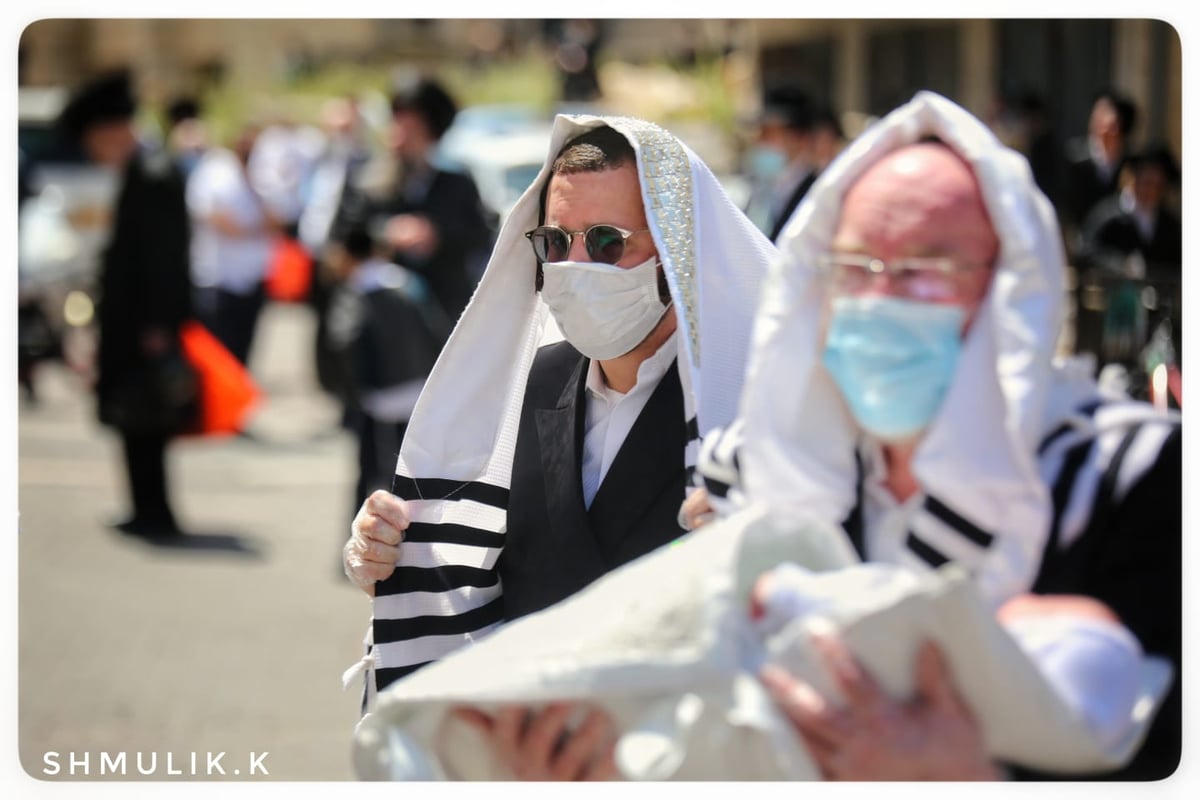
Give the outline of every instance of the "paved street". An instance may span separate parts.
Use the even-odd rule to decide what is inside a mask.
[[[90,396],[74,374],[57,367],[39,373],[40,405],[19,404],[19,593],[19,753],[24,770],[39,778],[70,779],[70,754],[88,755],[90,779],[99,779],[101,754],[127,753],[126,781],[140,778],[134,758],[157,753],[156,780],[168,780],[166,753],[189,780],[191,752],[197,752],[199,779],[204,779],[206,754],[226,752],[219,764],[229,778],[249,779],[251,754],[263,753],[253,780],[349,780],[349,735],[358,713],[358,693],[341,691],[340,673],[359,656],[370,603],[339,574],[339,551],[351,515],[354,463],[353,440],[337,428],[337,407],[317,390],[311,367],[312,313],[302,306],[270,306],[261,322],[251,366],[266,396],[246,438],[181,441],[171,447],[169,466],[175,510],[191,536],[185,546],[155,546],[112,530],[103,523],[128,511],[116,437],[95,423]]]

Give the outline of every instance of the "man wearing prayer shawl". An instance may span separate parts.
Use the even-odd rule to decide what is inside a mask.
[[[1042,603],[1048,616],[1068,619],[1071,603],[1084,603],[1112,616],[1107,625],[1087,625],[1112,663],[1126,652],[1166,657],[1177,677],[1140,751],[1123,769],[1087,778],[1158,779],[1173,773],[1180,756],[1181,552],[1181,419],[1145,404],[1102,394],[1087,368],[1055,357],[1064,301],[1064,254],[1052,207],[1034,184],[1027,162],[1003,146],[981,122],[944,98],[924,91],[868,130],[823,173],[779,240],[782,257],[769,272],[757,320],[738,424],[707,438],[697,469],[718,505],[748,501],[841,524],[862,557],[927,572],[952,561],[966,568],[985,602],[1004,616],[1014,603]],[[950,758],[948,750],[902,749],[902,742],[935,744],[950,724],[956,741],[977,742],[969,712],[955,706],[951,680],[937,680],[907,703],[887,699],[835,642],[828,648],[849,705],[834,704],[784,672],[764,676],[828,777],[848,779],[934,777]],[[1125,687],[1112,684],[1086,687],[1068,682],[1092,712],[1114,703]],[[880,720],[904,721],[890,735]],[[989,772],[977,759],[975,775]]]
[[[697,430],[728,425],[736,411],[758,287],[775,249],[730,200],[708,168],[676,136],[638,119],[560,116],[556,119],[546,164],[506,221],[479,287],[436,363],[415,408],[398,460],[392,496],[376,493],[361,508],[346,548],[347,573],[374,596],[372,643],[355,673],[369,669],[368,694],[487,634],[506,621],[544,608],[580,590],[607,572],[681,536],[676,519],[698,446]]]

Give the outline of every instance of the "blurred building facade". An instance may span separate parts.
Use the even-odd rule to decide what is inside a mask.
[[[784,81],[798,84],[835,108],[867,118],[882,114],[924,87],[946,94],[983,117],[992,112],[999,98],[1036,95],[1045,100],[1050,129],[1062,140],[1082,132],[1094,92],[1112,86],[1139,100],[1142,115],[1134,141],[1165,140],[1178,155],[1182,148],[1182,59],[1179,35],[1168,23],[1149,19],[741,19],[635,19],[596,21],[603,35],[603,57],[635,62],[668,59],[682,64],[701,56],[721,55],[744,65],[736,101],[751,113],[761,86]],[[45,19],[31,24],[22,34],[18,51],[20,84],[33,86],[72,85],[105,66],[131,65],[138,74],[144,96],[152,103],[195,88],[206,81],[234,81],[248,88],[266,87],[279,79],[333,61],[364,62],[388,57],[431,67],[446,60],[499,58],[543,43],[550,33],[570,29],[570,22],[528,19],[143,19]]]

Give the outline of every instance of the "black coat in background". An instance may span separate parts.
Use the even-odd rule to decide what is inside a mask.
[[[1115,168],[1107,179],[1097,173],[1095,162],[1091,158],[1086,139],[1075,139],[1068,144],[1065,162],[1062,168],[1061,182],[1055,204],[1069,235],[1077,233],[1081,230],[1087,217],[1101,200],[1117,192],[1119,188],[1118,181],[1124,157],[1120,158]]]
[[[408,272],[407,279],[361,292],[346,282],[335,288],[326,312],[331,385],[344,404],[346,425],[356,432],[359,446],[359,471],[353,509],[357,510],[373,490],[390,488],[395,474],[398,455],[409,419],[376,419],[362,403],[364,395],[374,392],[400,389],[421,383],[428,377],[452,327],[422,279]]]
[[[386,192],[378,194],[369,189],[356,188],[346,193],[335,224],[338,231],[358,222],[366,223],[380,241],[387,220],[394,215],[411,214],[427,217],[437,231],[438,243],[432,255],[422,257],[405,250],[393,250],[388,253],[389,260],[418,273],[430,286],[440,306],[452,321],[457,320],[469,300],[477,282],[475,263],[490,242],[492,229],[473,179],[467,174],[433,168],[426,181],[416,181],[417,187],[399,180]]]
[[[1153,237],[1145,239],[1133,216],[1121,208],[1119,195],[1111,195],[1100,202],[1086,219],[1083,230],[1083,253],[1094,266],[1119,266],[1124,257],[1136,252],[1140,252],[1150,270],[1163,275],[1178,275],[1181,269],[1182,253],[1182,232],[1180,220],[1166,209],[1160,208],[1156,214]]]
[[[102,257],[98,312],[99,336],[97,393],[102,406],[129,377],[148,366],[142,352],[141,337],[148,329],[161,326],[176,343],[181,324],[191,317],[191,291],[189,267],[190,223],[185,201],[184,179],[174,162],[163,152],[139,152],[126,168],[116,205],[111,240]]]

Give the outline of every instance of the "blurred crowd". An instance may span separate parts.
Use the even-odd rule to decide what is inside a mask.
[[[244,416],[218,431],[205,414],[204,382],[217,371],[253,383],[252,359],[265,306],[271,302],[300,304],[311,310],[316,322],[310,353],[318,386],[341,403],[341,425],[356,440],[357,476],[353,497],[346,498],[346,521],[355,520],[350,544],[371,538],[360,529],[380,491],[410,482],[417,500],[454,507],[462,499],[486,505],[479,497],[503,505],[500,530],[476,529],[451,514],[436,522],[410,519],[407,505],[397,503],[384,576],[369,574],[360,582],[374,597],[399,563],[400,530],[415,534],[407,545],[438,545],[436,524],[444,524],[451,548],[509,549],[503,561],[493,552],[491,569],[502,571],[508,620],[549,607],[551,579],[563,576],[562,597],[584,588],[590,580],[665,543],[721,514],[718,486],[738,488],[741,475],[688,487],[698,468],[716,469],[714,451],[722,426],[700,430],[690,376],[681,382],[679,353],[689,354],[693,308],[683,308],[681,333],[676,334],[672,303],[681,305],[677,270],[747,269],[728,253],[753,253],[759,272],[744,281],[748,291],[758,290],[776,251],[796,255],[820,226],[801,218],[823,199],[844,216],[841,231],[875,238],[876,252],[821,240],[828,280],[820,286],[839,311],[828,331],[807,331],[814,348],[826,334],[849,353],[870,334],[899,350],[884,322],[915,333],[912,341],[921,345],[922,324],[933,321],[955,354],[932,353],[932,374],[947,385],[958,369],[957,348],[979,313],[990,285],[972,271],[983,264],[1002,263],[1002,278],[1017,275],[1030,295],[1056,284],[1013,256],[1022,246],[1020,225],[1034,220],[1047,239],[1029,260],[1049,275],[1061,266],[1054,247],[1061,245],[1071,272],[1063,302],[1071,309],[1057,351],[1091,355],[1085,383],[1090,393],[1093,378],[1136,399],[1152,399],[1159,410],[1180,404],[1180,394],[1152,388],[1161,367],[1179,376],[1182,234],[1179,211],[1180,168],[1170,148],[1156,142],[1137,148],[1138,102],[1109,89],[1096,94],[1078,136],[1060,144],[1047,129],[1044,107],[1033,97],[1002,108],[987,122],[1000,139],[1026,157],[1028,167],[996,152],[979,162],[997,173],[991,176],[965,169],[965,160],[929,146],[927,138],[904,143],[930,177],[931,188],[905,181],[904,158],[870,165],[869,180],[829,165],[872,161],[865,145],[836,160],[856,139],[843,114],[793,86],[767,86],[737,177],[749,186],[740,208],[725,202],[724,176],[713,176],[696,156],[654,125],[626,119],[557,122],[562,151],[544,163],[550,177],[540,193],[524,193],[522,218],[505,217],[509,209],[488,204],[472,170],[446,165],[439,147],[459,118],[460,104],[437,79],[406,72],[392,83],[381,147],[370,133],[359,97],[347,94],[325,98],[317,120],[298,120],[281,114],[246,121],[226,140],[215,140],[200,99],[180,97],[166,107],[163,136],[151,140],[134,124],[140,104],[129,72],[116,72],[89,83],[73,95],[57,125],[88,162],[117,178],[110,231],[99,258],[94,322],[98,337],[94,368],[98,419],[120,438],[130,514],[113,525],[129,534],[156,540],[186,536],[173,511],[166,454],[171,442],[183,433],[216,432],[250,436]],[[1152,551],[1156,576],[1174,567],[1174,501],[1166,457],[1150,457],[1130,444],[1141,429],[1134,429],[1118,446],[1095,448],[1112,456],[1113,468],[1083,460],[1093,442],[1072,442],[1072,457],[1063,456],[1051,486],[1032,465],[1079,420],[1037,433],[1046,436],[1033,454],[1028,442],[995,448],[1004,452],[981,455],[990,445],[985,435],[956,452],[941,441],[962,445],[988,421],[1007,434],[1007,416],[986,414],[1000,407],[991,394],[996,360],[1033,364],[1037,359],[1018,346],[1027,328],[1006,327],[987,318],[983,359],[972,356],[961,383],[968,388],[941,406],[945,385],[927,397],[898,396],[864,412],[857,400],[887,395],[865,381],[866,371],[838,370],[839,351],[832,345],[820,351],[834,384],[817,378],[797,389],[794,364],[779,356],[778,369],[758,371],[780,382],[759,390],[761,398],[804,397],[810,386],[842,392],[812,399],[803,416],[789,405],[783,432],[801,415],[813,434],[797,448],[796,475],[802,475],[808,455],[833,453],[825,436],[841,437],[834,444],[842,448],[837,495],[857,517],[843,515],[834,521],[858,526],[858,549],[865,553],[874,541],[864,531],[886,528],[933,567],[951,559],[917,542],[905,516],[916,511],[908,500],[927,490],[915,462],[916,448],[888,450],[897,441],[918,442],[940,419],[943,436],[935,441],[946,450],[937,477],[947,491],[948,507],[931,495],[922,500],[937,530],[951,529],[987,551],[995,531],[1005,533],[1009,527],[1058,533],[1061,526],[1078,522],[1063,506],[1074,497],[1077,472],[1102,489],[1111,508],[1135,508],[1121,493],[1137,480],[1137,510],[1162,511],[1163,554]],[[1102,572],[1094,576],[1084,548],[1064,548],[1061,562],[1051,539],[1046,562],[1034,559],[1024,590],[1046,594],[1089,594],[1096,586],[1122,588],[1104,601],[1140,609],[1143,593]],[[574,505],[581,535],[607,524],[619,556],[592,572],[569,574],[570,551],[558,558],[542,557],[559,539],[525,547],[537,557],[523,555],[518,531],[523,523],[532,531],[565,538],[570,531],[551,516],[559,510],[557,490]],[[685,235],[666,227],[679,221],[662,207],[678,200],[665,192],[650,199],[657,185],[637,172],[633,144],[643,154],[666,141],[681,155],[709,203],[686,197],[689,226]],[[436,470],[455,471],[466,458],[454,437],[477,433],[484,456],[511,446],[507,476],[457,482]],[[944,99],[924,92],[913,101],[929,115],[945,114],[940,133],[965,153],[973,142],[993,140],[975,131],[973,118]],[[925,224],[908,233],[933,256],[888,250],[892,205],[919,209],[926,202],[932,209]],[[709,287],[706,325],[740,326],[747,341],[755,307],[730,291],[718,299]],[[415,412],[425,414],[424,424],[413,426],[421,454],[444,453],[428,474],[407,476],[396,462]],[[396,639],[373,644],[410,646],[436,636],[419,626],[434,617],[439,625],[453,617],[443,611],[390,620]],[[1109,508],[1097,500],[1079,540],[1108,542]],[[454,613],[470,617],[467,638],[502,620],[499,603]],[[1001,320],[1010,326],[1057,318],[1021,304],[1026,295],[1016,291],[1002,297],[1021,313]],[[784,440],[769,428],[770,414],[750,415],[750,450]],[[1127,525],[1113,521],[1114,548],[1103,564],[1124,575]],[[1050,368],[1014,379],[1012,409],[1029,411],[1024,392],[1051,374]],[[639,493],[654,488],[659,468],[668,480],[644,517],[627,517]],[[818,315],[797,300],[805,294],[784,295],[793,324],[815,329]],[[542,348],[535,368],[533,350],[550,313],[567,341]],[[699,269],[700,259],[652,250],[668,241],[686,254],[701,251],[699,236],[714,237],[705,253],[709,260],[728,262]],[[786,708],[797,692],[785,681],[772,690],[803,734],[808,710]],[[891,436],[895,413],[911,404],[922,406],[924,417],[903,429],[907,438]],[[957,260],[941,255],[939,223],[965,241]],[[736,398],[741,374],[721,385],[712,366],[703,386],[711,404],[714,387]],[[868,464],[853,447],[863,429],[883,443]],[[513,405],[506,383],[522,370],[528,372],[525,405]],[[971,303],[932,303],[922,294],[930,288],[970,295]],[[863,289],[882,277],[893,297],[857,304]],[[690,523],[680,497],[717,497]],[[1173,597],[1144,603],[1152,623],[1177,607]],[[889,385],[917,393],[933,384],[906,373]],[[440,589],[410,585],[380,595],[399,603],[402,594],[435,595]],[[219,359],[197,355],[197,329],[217,343]],[[1119,468],[1127,449],[1147,462],[1134,477]],[[474,576],[459,589],[474,599],[493,586]],[[472,425],[490,403],[504,426]],[[562,58],[589,52],[593,42],[582,34]],[[786,483],[792,473],[780,473],[780,496],[791,497],[804,482]],[[745,354],[709,362],[741,373]],[[485,718],[477,724],[500,739],[504,720]],[[1011,189],[1010,218],[989,218]],[[514,278],[504,285],[510,275],[535,284],[549,312]],[[403,564],[406,568],[455,570],[457,565],[431,557],[434,566]],[[851,415],[829,413],[831,398],[847,400]],[[22,382],[32,388],[31,361],[22,350]],[[1176,417],[1146,417],[1145,427],[1176,425]],[[552,446],[550,419],[562,422],[560,449]],[[781,335],[778,352],[794,359],[795,342]],[[838,193],[862,179],[855,204]],[[970,260],[976,241],[987,241],[988,257]],[[22,204],[36,197],[21,169]],[[438,653],[403,666],[416,670],[444,655]],[[573,462],[557,459],[578,445],[585,454]],[[961,199],[969,189],[974,204],[944,202],[940,194]],[[632,459],[623,436],[646,448]],[[1021,491],[986,495],[1004,481]],[[1014,194],[1032,179],[1043,193]],[[827,777],[839,775],[834,759],[821,766]],[[1153,758],[1171,756],[1170,747],[1155,745]],[[477,565],[464,565],[454,576],[476,575]],[[657,381],[673,392],[667,409]],[[1096,421],[1096,439],[1113,430]],[[1047,340],[1034,356],[1047,355],[1054,349]],[[479,286],[482,299],[463,315]],[[989,761],[982,777],[1000,777]],[[713,339],[705,339],[706,352],[719,352]],[[960,549],[946,552],[969,566]],[[775,342],[767,342],[766,358],[775,357]],[[467,147],[489,148],[486,136]],[[966,517],[987,512],[995,517],[976,521]],[[638,525],[664,538],[651,541]],[[666,467],[653,462],[661,455],[671,456]],[[1157,588],[1172,589],[1171,573]],[[882,474],[864,483],[863,475],[873,470]],[[562,139],[573,124],[576,139]],[[1043,338],[1055,337],[1056,320]],[[623,204],[638,212],[626,219]],[[572,483],[582,468],[583,486]],[[456,346],[445,347],[454,329]],[[494,544],[498,536],[517,545]],[[825,495],[815,491],[813,508]],[[1041,425],[1042,418],[1017,424]],[[954,702],[954,714],[968,717]],[[764,496],[777,490],[769,481]],[[983,195],[994,203],[985,209]],[[571,91],[588,96],[578,85]]]
[[[988,121],[1000,139],[1027,157],[1037,184],[1056,208],[1073,277],[1070,317],[1063,344],[1065,351],[1091,355],[1097,372],[1108,366],[1107,376],[1138,396],[1145,396],[1150,371],[1161,362],[1177,367],[1181,358],[1180,309],[1182,235],[1179,211],[1181,169],[1167,144],[1154,141],[1134,147],[1140,111],[1137,100],[1107,88],[1093,96],[1089,115],[1078,135],[1060,142],[1048,125],[1044,103],[1032,93],[1000,105]],[[757,142],[744,163],[755,188],[746,211],[774,241],[808,189],[847,141],[838,114],[793,87],[768,88]]]
[[[101,292],[111,313],[129,293],[131,309],[175,309],[150,315],[149,322],[196,320],[212,333],[238,362],[248,366],[263,305],[272,301],[305,303],[317,317],[312,363],[321,388],[343,402],[345,425],[359,440],[359,472],[354,507],[374,489],[388,487],[401,439],[423,380],[475,287],[506,209],[485,201],[470,168],[447,167],[438,147],[460,111],[457,101],[435,80],[405,72],[394,83],[384,136],[372,135],[356,95],[326,97],[317,119],[301,121],[281,114],[253,118],[224,140],[215,141],[201,101],[180,96],[166,106],[161,138],[130,127],[138,106],[128,75],[102,79],[78,95],[62,119],[93,162],[125,170],[125,159],[167,158],[184,194],[176,200],[186,218],[155,226],[134,205],[116,215],[134,231],[149,226],[156,236],[171,234],[180,265],[174,282],[111,269]],[[1035,180],[1056,208],[1073,276],[1063,350],[1092,355],[1095,371],[1135,396],[1148,396],[1150,373],[1160,364],[1179,371],[1182,232],[1178,213],[1180,169],[1169,148],[1159,142],[1133,148],[1139,117],[1138,102],[1110,89],[1097,93],[1080,135],[1062,143],[1051,134],[1040,99],[1031,95],[1002,106],[988,121],[1000,138],[1028,158]],[[767,86],[736,177],[745,183],[743,211],[773,243],[820,174],[849,141],[842,114],[793,86]],[[133,457],[132,483],[151,483],[153,497],[165,497],[157,456]],[[22,326],[21,381],[33,395],[33,368],[54,347],[32,346]],[[154,500],[153,521],[175,527],[164,500]],[[112,372],[112,333],[97,360]],[[26,158],[21,163],[22,202],[31,197]],[[467,150],[487,149],[483,138],[467,144]],[[118,315],[123,327],[140,310]],[[98,316],[103,341],[106,315]]]

